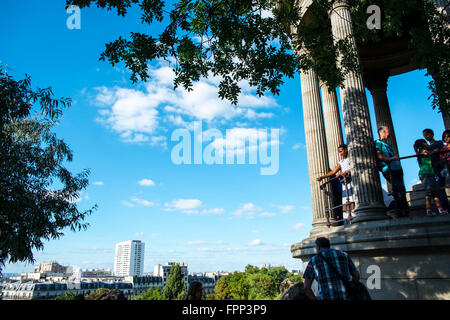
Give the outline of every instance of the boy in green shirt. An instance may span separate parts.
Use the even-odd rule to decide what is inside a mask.
[[[439,197],[439,187],[437,179],[435,172],[433,168],[432,162],[429,156],[431,150],[427,142],[423,139],[418,139],[414,144],[414,149],[418,157],[419,169],[419,178],[424,186],[426,194],[426,206],[427,216],[435,216],[435,214],[431,208],[431,198],[433,197],[440,214],[442,215],[447,214],[447,210],[443,209],[440,202]]]

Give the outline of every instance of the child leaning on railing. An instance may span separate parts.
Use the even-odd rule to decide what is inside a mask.
[[[414,149],[417,155],[420,170],[419,171],[419,178],[424,186],[426,194],[425,196],[426,206],[426,216],[435,216],[436,214],[432,211],[431,206],[431,198],[433,198],[439,211],[441,215],[447,214],[447,210],[444,210],[441,206],[439,198],[439,187],[436,174],[435,173],[429,155],[430,149],[428,143],[423,139],[418,139],[414,144]]]

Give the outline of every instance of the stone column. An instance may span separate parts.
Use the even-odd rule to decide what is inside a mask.
[[[339,107],[337,97],[336,90],[329,90],[325,83],[321,82],[320,84],[322,95],[323,107],[324,119],[328,152],[329,164],[331,165],[331,169],[333,169],[341,159],[338,151],[338,147],[343,144],[343,136],[341,124]]]
[[[450,115],[448,114],[446,114],[442,113],[443,120],[444,124],[445,130],[449,130],[450,128]]]
[[[319,187],[319,183],[315,180],[320,176],[328,172],[329,168],[328,156],[321,100],[319,89],[319,83],[318,78],[314,71],[310,70],[301,73],[301,85],[303,112],[306,144],[309,173],[313,219],[311,235],[319,231],[326,226],[325,200],[322,192]]]
[[[448,7],[448,0],[430,0],[431,2],[435,4],[440,14],[441,14],[445,17],[447,22],[450,21],[449,18],[450,7]],[[446,130],[450,129],[450,114],[446,113],[447,114],[441,113],[443,118],[444,126]],[[431,74],[433,78],[434,78],[432,70],[428,70]],[[450,28],[450,23],[447,23],[447,27]],[[441,105],[443,104],[441,101]]]
[[[352,178],[356,206],[355,211],[357,216],[353,222],[360,222],[374,220],[387,219],[386,208],[383,202],[380,179],[379,174],[375,166],[376,164],[374,152],[374,142],[367,100],[363,83],[362,75],[358,72],[350,72],[346,74],[341,93],[345,131],[347,140],[349,147],[349,154],[351,162]],[[354,50],[356,51],[356,45],[353,33],[352,20],[348,4],[346,0],[342,0],[334,3],[330,15],[332,30],[334,41],[337,41],[346,39],[350,40]],[[357,62],[359,65],[359,57]]]
[[[370,92],[373,98],[374,108],[376,119],[377,129],[382,126],[386,126],[390,128],[390,136],[388,142],[393,148],[396,155],[399,155],[398,151],[398,147],[397,143],[392,119],[387,95],[387,84],[389,76],[388,72],[380,72],[375,74],[367,74],[364,79],[364,83]]]

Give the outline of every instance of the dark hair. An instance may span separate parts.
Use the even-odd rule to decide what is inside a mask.
[[[423,130],[423,133],[429,133],[434,135],[434,131],[431,129],[427,128]]]
[[[378,129],[378,135],[380,135],[381,131],[382,131],[387,128],[390,128],[387,126],[380,126]]]
[[[348,149],[348,148],[347,144],[343,144],[339,145],[338,149],[342,148],[343,149]]]
[[[202,290],[202,283],[198,281],[194,281],[190,283],[189,288],[185,297],[184,300],[197,300],[201,300],[201,298],[199,299],[197,295],[195,294],[200,290]]]
[[[444,131],[442,135],[442,139],[444,142],[445,136],[445,135],[449,135],[450,137],[450,130],[448,129]]]
[[[428,143],[423,139],[419,139],[417,140],[416,140],[413,146],[415,152],[418,156],[417,159],[420,166],[422,162],[421,160],[423,156],[421,153],[424,149],[424,144],[428,145]]]
[[[323,237],[320,237],[315,240],[316,247],[317,246],[321,248],[330,248],[330,242],[327,238]]]

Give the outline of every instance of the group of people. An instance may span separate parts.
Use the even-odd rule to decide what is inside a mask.
[[[435,140],[433,130],[426,128],[423,132],[424,139],[418,139],[413,145],[419,165],[419,178],[425,189],[426,215],[431,217],[436,215],[431,206],[431,199],[434,199],[437,208],[440,215],[448,214],[448,200],[445,188],[450,186],[450,130],[445,130],[442,136],[442,140]],[[397,217],[409,217],[409,211],[402,169],[399,156],[395,154],[393,147],[387,142],[391,131],[387,126],[383,126],[378,129],[379,138],[375,142],[377,168],[386,180],[388,192],[394,199],[390,207],[396,212]],[[347,144],[343,144],[338,147],[338,151],[342,158],[333,170],[317,178],[317,182],[327,178],[339,178],[341,186],[337,179],[333,179],[334,200],[333,207],[341,208],[344,226],[350,223],[355,216],[354,212],[353,189],[350,172],[351,168]],[[334,210],[335,220],[340,220],[341,215],[339,210]]]

